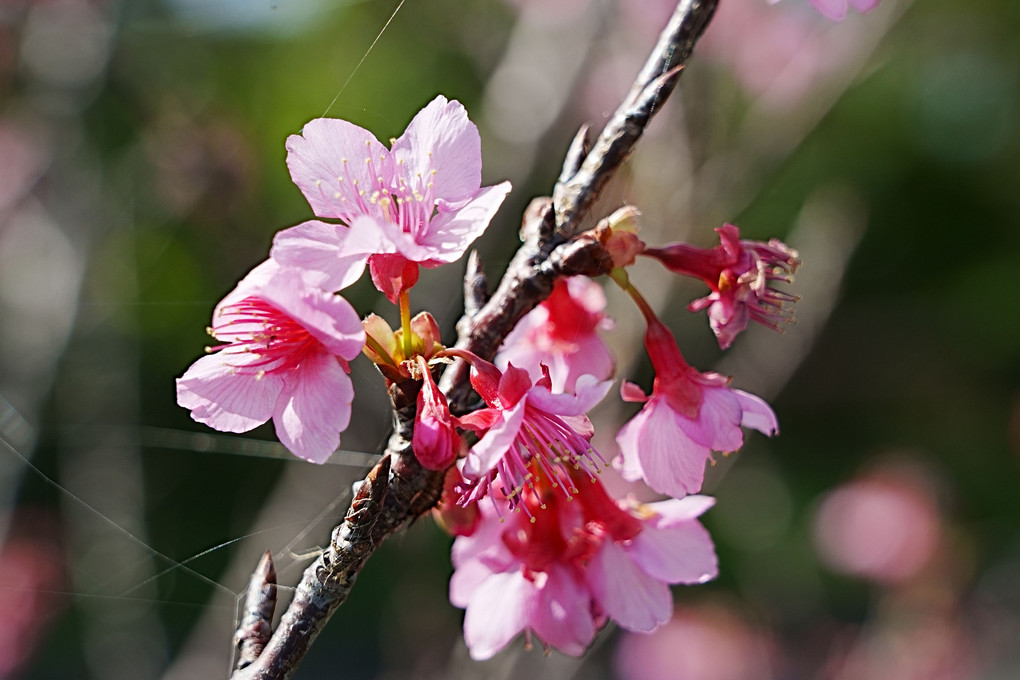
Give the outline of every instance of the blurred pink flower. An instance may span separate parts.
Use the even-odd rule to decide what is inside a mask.
[[[810,0],[812,5],[825,17],[835,21],[842,21],[846,16],[850,7],[863,14],[869,12],[876,8],[881,0]],[[775,4],[781,0],[768,0],[770,4]]]
[[[3,118],[0,118],[0,217],[27,191],[38,178],[46,161],[45,150],[30,132]]]
[[[778,424],[773,410],[759,397],[727,386],[728,378],[715,373],[700,373],[686,363],[671,333],[657,319],[647,318],[648,326],[645,337],[645,345],[656,373],[650,398],[634,383],[624,382],[620,392],[625,401],[646,401],[643,409],[618,432],[617,439],[621,454],[613,463],[627,481],[642,479],[655,491],[678,498],[701,490],[706,462],[710,459],[712,451],[733,452],[743,445],[742,426],[750,427],[770,436],[778,432]]]
[[[386,149],[369,131],[340,119],[315,119],[305,125],[301,135],[292,135],[287,141],[287,161],[292,177],[318,217],[341,220],[341,225],[314,220],[280,232],[275,239],[271,256],[282,264],[314,271],[312,282],[328,290],[339,290],[358,278],[370,256],[389,255],[385,264],[373,267],[373,282],[393,301],[417,279],[417,265],[432,267],[457,260],[486,227],[510,189],[510,183],[481,188],[481,139],[461,104],[439,96],[416,115],[402,136]],[[412,264],[413,274],[404,268]]]
[[[13,529],[0,549],[0,656],[0,678],[22,677],[19,671],[35,649],[48,622],[60,607],[61,594],[65,578],[63,571],[64,557],[55,543],[47,537],[57,531],[47,516],[27,516],[22,509],[12,525]]]
[[[790,319],[790,312],[786,305],[796,302],[796,296],[773,288],[775,282],[790,283],[800,263],[798,253],[774,238],[767,243],[739,239],[739,228],[730,223],[716,229],[722,244],[709,250],[682,243],[671,244],[660,248],[646,248],[643,254],[657,259],[673,272],[701,279],[713,291],[706,297],[695,301],[688,307],[692,312],[707,308],[711,327],[722,349],[728,348],[738,334],[744,330],[750,319],[775,330]]]
[[[474,534],[455,540],[452,557],[455,571],[450,584],[451,603],[465,609],[464,638],[474,659],[487,659],[506,646],[519,632],[536,635],[544,644],[575,656],[582,654],[597,630],[609,617],[628,630],[651,631],[670,618],[673,600],[668,583],[705,583],[717,574],[717,562],[711,538],[696,518],[711,506],[713,498],[695,497],[627,508],[609,498],[598,482],[581,480],[571,503],[552,486],[553,482],[533,465],[536,484],[525,489],[521,503],[529,508],[526,513],[513,513],[504,521],[492,506],[480,505],[482,520]]]
[[[621,637],[616,650],[614,665],[621,680],[770,680],[776,677],[776,648],[765,634],[755,630],[737,614],[719,605],[706,606],[678,608],[670,621],[650,635],[627,634]]]
[[[699,47],[702,55],[731,69],[743,89],[760,98],[760,103],[773,110],[786,110],[796,105],[829,74],[846,64],[861,47],[861,25],[845,25],[834,31],[811,12],[805,11],[795,3],[787,2],[778,7],[768,7],[760,0],[729,0],[720,6]]]
[[[612,328],[612,322],[605,317],[606,298],[601,286],[587,277],[573,277],[557,281],[550,297],[524,317],[506,338],[493,363],[503,370],[510,363],[527,371],[533,380],[542,378],[542,365],[548,369],[552,392],[572,392],[580,375],[591,375],[600,380],[610,379],[614,373],[615,361],[608,347],[596,331]]]
[[[834,570],[886,583],[898,583],[909,579],[919,572],[933,557],[941,540],[939,515],[935,500],[922,482],[904,472],[896,473],[883,472],[870,475],[837,488],[823,498],[815,517],[814,538],[821,557]]]
[[[273,418],[279,440],[296,456],[322,464],[339,445],[339,434],[349,423],[353,393],[347,361],[359,355],[366,337],[357,314],[345,299],[308,286],[297,271],[281,268],[270,259],[254,269],[215,309],[210,334],[225,344],[210,348],[211,354],[196,361],[177,382],[177,402],[190,410],[194,419],[222,431],[245,432]]]
[[[534,483],[527,467],[534,460],[544,474],[554,480],[565,495],[577,492],[569,476],[574,468],[583,469],[589,476],[604,462],[601,456],[590,444],[593,429],[585,413],[603,398],[611,385],[611,381],[600,382],[590,375],[578,379],[575,393],[552,394],[548,375],[534,383],[526,371],[510,364],[503,373],[492,364],[462,350],[449,350],[450,353],[471,362],[470,382],[489,407],[471,413],[458,419],[461,427],[484,433],[464,459],[461,468],[467,486],[461,503],[475,502],[486,495],[492,482],[498,478],[507,495],[510,508],[517,509],[525,487]]]

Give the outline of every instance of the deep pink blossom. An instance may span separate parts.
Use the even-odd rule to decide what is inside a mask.
[[[701,279],[713,291],[706,297],[695,301],[688,307],[692,312],[707,308],[711,326],[721,348],[726,349],[751,320],[776,330],[791,317],[787,305],[796,301],[797,297],[772,287],[776,282],[789,283],[800,263],[798,253],[774,238],[767,243],[739,239],[739,229],[730,223],[716,229],[722,244],[709,250],[682,243],[671,244],[661,248],[648,248],[642,253],[659,260],[672,271]]]
[[[492,506],[481,504],[481,521],[472,535],[456,539],[451,556],[455,569],[450,585],[451,603],[465,609],[464,636],[473,659],[486,659],[500,651],[519,633],[537,636],[543,644],[574,656],[582,654],[600,626],[610,618],[626,629],[649,632],[669,619],[673,609],[669,583],[705,583],[717,574],[717,562],[711,538],[696,518],[710,506],[714,499],[698,496],[630,507],[612,501],[598,482],[580,478],[572,502],[553,487],[551,480],[533,467],[536,483],[524,490],[522,501],[528,512],[511,514],[504,522]]]
[[[417,408],[412,441],[412,448],[416,457],[425,468],[433,470],[444,470],[452,464],[458,452],[460,441],[454,418],[450,412],[447,400],[434,381],[424,358],[418,355],[417,360],[422,376],[423,384],[417,398]]]
[[[591,375],[600,380],[611,379],[615,366],[613,355],[597,331],[612,328],[612,322],[605,317],[606,298],[601,286],[587,277],[580,276],[557,280],[551,296],[524,317],[507,337],[495,359],[495,364],[502,369],[510,363],[528,371],[533,380],[542,378],[542,365],[548,369],[552,390],[556,392],[573,392],[580,375]]]
[[[863,14],[871,11],[877,7],[881,0],[810,0],[812,5],[824,16],[829,19],[836,21],[842,21],[846,16],[850,7]],[[769,0],[770,4],[774,4],[780,0]]]
[[[295,270],[282,269],[271,259],[253,270],[215,309],[210,334],[224,344],[210,348],[210,354],[196,361],[177,382],[177,403],[191,410],[194,419],[220,431],[246,432],[272,418],[280,441],[296,456],[322,464],[339,445],[339,434],[349,423],[353,393],[347,361],[359,355],[366,338],[357,314],[346,300],[307,285]]]
[[[628,481],[642,479],[655,491],[678,498],[701,489],[706,464],[714,451],[726,453],[739,449],[743,443],[742,426],[752,428],[771,436],[778,431],[778,424],[774,413],[767,403],[753,395],[727,386],[728,378],[715,373],[701,373],[686,363],[671,333],[657,320],[648,318],[645,345],[656,373],[650,398],[636,385],[625,382],[621,390],[624,400],[646,402],[642,410],[617,433],[617,441],[621,454],[613,463]]]
[[[604,464],[604,460],[590,443],[594,428],[584,414],[604,397],[612,381],[600,382],[591,375],[578,378],[575,393],[551,393],[548,375],[534,383],[526,371],[510,364],[503,373],[492,364],[462,350],[447,350],[471,363],[470,382],[488,406],[458,419],[462,427],[483,433],[461,464],[461,471],[468,484],[461,503],[474,502],[485,496],[494,480],[499,479],[511,509],[517,509],[524,488],[533,484],[533,475],[528,470],[532,461],[568,496],[576,490],[569,473],[577,467],[590,477]]]
[[[509,191],[509,182],[482,188],[480,137],[461,104],[439,96],[415,116],[402,136],[388,150],[369,131],[340,119],[316,119],[305,125],[302,134],[289,137],[287,162],[292,177],[318,217],[341,221],[341,225],[313,220],[278,233],[271,253],[280,263],[307,270],[314,284],[336,291],[358,279],[370,257],[386,256],[386,262],[373,263],[373,282],[393,301],[417,279],[417,265],[432,267],[457,260],[486,227]]]

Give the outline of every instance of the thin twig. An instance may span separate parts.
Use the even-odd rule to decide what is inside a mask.
[[[607,273],[611,264],[602,245],[607,232],[604,224],[578,235],[578,227],[602,189],[629,154],[650,120],[672,91],[683,67],[715,10],[717,0],[682,0],[622,105],[617,110],[589,152],[585,127],[573,141],[551,198],[535,199],[525,213],[521,233],[524,241],[490,299],[478,284],[479,268],[470,266],[465,287],[471,293],[464,317],[458,322],[458,346],[490,360],[516,323],[550,294],[557,277],[583,274],[591,276]],[[382,459],[359,486],[344,522],[334,530],[330,546],[304,573],[293,600],[261,654],[246,667],[235,672],[231,680],[276,680],[289,678],[322,627],[347,596],[365,561],[385,538],[408,525],[437,503],[444,473],[423,469],[410,450],[419,382],[409,381],[389,387],[394,410],[394,430]],[[466,410],[472,398],[466,366],[459,360],[446,370],[440,383],[454,410]]]
[[[276,574],[271,551],[266,550],[251,577],[247,592],[243,616],[235,637],[235,646],[237,654],[235,669],[242,669],[252,664],[262,653],[272,634],[272,622],[277,600]]]

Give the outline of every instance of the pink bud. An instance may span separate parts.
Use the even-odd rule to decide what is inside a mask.
[[[412,441],[412,448],[420,463],[425,467],[432,470],[443,470],[450,466],[456,458],[460,440],[446,399],[433,380],[423,359],[419,358],[419,365],[423,367],[423,384],[417,399],[417,414]]]

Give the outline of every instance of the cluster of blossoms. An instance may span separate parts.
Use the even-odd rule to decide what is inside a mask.
[[[743,426],[771,435],[778,431],[775,415],[762,399],[730,387],[728,377],[696,370],[685,361],[673,336],[630,281],[626,269],[639,256],[654,258],[674,272],[703,280],[711,292],[689,308],[706,311],[721,347],[727,348],[751,320],[775,328],[787,320],[793,297],[774,288],[776,282],[789,282],[798,264],[797,254],[782,244],[741,240],[736,226],[718,228],[721,245],[706,250],[682,243],[649,248],[636,236],[636,210],[627,207],[610,217],[602,243],[614,266],[609,277],[633,298],[646,323],[645,346],[656,374],[650,395],[624,381],[622,399],[645,405],[617,434],[619,454],[607,460],[591,443],[594,427],[585,414],[612,389],[615,361],[599,332],[610,329],[602,287],[584,276],[557,281],[550,296],[522,319],[493,360],[443,345],[437,323],[427,312],[412,317],[409,296],[421,268],[455,262],[484,230],[508,192],[509,183],[481,188],[480,136],[461,105],[439,96],[414,118],[403,135],[387,149],[368,132],[343,120],[317,119],[288,140],[288,167],[318,218],[278,233],[268,260],[254,269],[216,308],[209,333],[219,341],[177,381],[178,402],[198,421],[220,430],[242,433],[272,418],[281,442],[297,456],[321,464],[333,453],[350,419],[353,394],[348,362],[364,353],[389,383],[419,382],[412,448],[422,467],[447,473],[447,485],[437,518],[455,535],[451,602],[466,609],[465,637],[474,658],[489,658],[522,632],[569,654],[580,654],[607,619],[633,631],[651,631],[672,616],[671,584],[703,583],[717,574],[712,539],[697,519],[714,501],[698,494],[712,452],[733,452],[743,445]],[[362,319],[338,292],[358,279],[367,265],[376,288],[398,307],[401,323],[396,331],[375,314]],[[441,366],[458,358],[470,365],[470,383],[485,406],[455,414],[434,379]],[[611,498],[596,476],[609,465],[671,499],[645,505]]]

